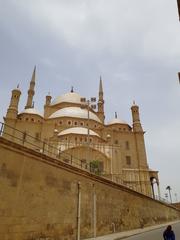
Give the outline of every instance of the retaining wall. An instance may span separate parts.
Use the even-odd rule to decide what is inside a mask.
[[[170,206],[152,199],[129,189],[97,176],[46,156],[42,154],[6,140],[0,137],[0,239],[7,240],[73,240],[77,239],[77,234],[82,239],[93,236],[94,234],[101,235],[147,226],[175,220],[180,218],[180,211]]]

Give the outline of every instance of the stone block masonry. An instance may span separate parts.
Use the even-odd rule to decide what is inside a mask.
[[[175,220],[180,218],[180,211],[172,207],[131,190],[125,187],[112,182],[44,155],[0,137],[0,239],[5,240],[72,240],[81,239],[108,234],[114,232],[118,232],[161,223]]]

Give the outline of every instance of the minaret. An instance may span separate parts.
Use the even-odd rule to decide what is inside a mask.
[[[30,108],[34,107],[33,106],[33,97],[35,93],[34,89],[35,85],[35,79],[36,71],[36,67],[35,65],[31,80],[30,85],[28,92],[28,96],[27,101],[25,108],[25,109]]]
[[[134,100],[132,107],[131,107],[133,123],[133,130],[135,138],[136,151],[137,155],[137,160],[138,168],[141,169],[147,169],[148,167],[146,153],[144,137],[144,133],[143,129],[141,125],[140,118],[139,109],[138,104],[137,106]]]
[[[51,104],[51,100],[52,98],[50,94],[50,91],[46,97],[46,101],[45,106],[49,106]]]
[[[104,122],[105,117],[104,114],[104,104],[103,91],[102,80],[100,75],[99,91],[99,95],[98,106],[98,116],[102,122],[103,124]]]
[[[12,93],[10,102],[8,110],[7,109],[6,119],[15,119],[17,118],[18,110],[19,101],[21,93],[20,88],[19,90],[19,86],[18,84],[17,88],[12,90]]]
[[[46,101],[44,107],[44,117],[47,118],[50,114],[51,113],[50,108],[51,101],[52,97],[51,98],[50,91],[46,97]]]
[[[140,120],[139,107],[139,106],[135,104],[135,101],[133,101],[133,104],[131,108],[132,113],[133,127],[133,131],[136,132],[143,132],[143,131]]]

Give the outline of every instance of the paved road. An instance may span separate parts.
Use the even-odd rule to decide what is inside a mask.
[[[148,232],[136,235],[131,237],[125,238],[122,239],[131,240],[163,240],[163,236],[162,235],[165,228],[161,228],[159,229],[158,229]],[[174,231],[176,236],[176,240],[180,240],[180,223],[179,223],[172,225],[172,227]]]

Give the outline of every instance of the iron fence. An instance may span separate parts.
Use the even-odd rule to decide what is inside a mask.
[[[99,169],[98,168],[97,164],[93,164],[94,160],[89,163],[85,162],[84,159],[82,160],[70,154],[60,150],[59,148],[50,144],[49,143],[31,135],[24,131],[24,132],[17,129],[4,123],[0,122],[0,136],[6,139],[31,149],[35,151],[46,155],[60,161],[70,165],[72,165],[79,168],[97,175],[101,175],[101,176],[106,173]]]

